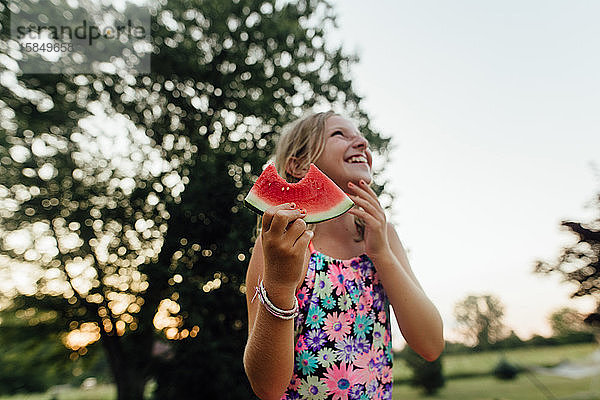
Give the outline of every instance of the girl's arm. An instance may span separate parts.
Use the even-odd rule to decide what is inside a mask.
[[[246,281],[247,289],[246,296],[248,311],[248,324],[249,332],[248,339],[244,354],[244,368],[254,391],[258,397],[264,400],[273,399],[280,399],[290,381],[293,372],[294,340],[294,321],[278,319],[269,313],[260,302],[257,297],[252,301],[259,280],[259,276],[264,277],[264,266],[261,236],[259,236],[254,247],[249,263]],[[294,291],[278,290],[264,281],[265,288],[271,301],[280,308],[289,309],[293,308],[293,301]]]
[[[383,286],[393,308],[400,329],[409,346],[428,361],[433,361],[439,357],[443,350],[445,344],[443,334],[443,321],[436,307],[428,298],[411,270],[405,251],[392,224],[387,223],[387,227],[390,249],[390,253],[386,256],[381,256],[373,260]]]
[[[252,301],[259,278],[263,279],[265,289],[271,302],[278,307],[286,310],[293,308],[296,288],[301,276],[309,240],[312,235],[306,233],[306,224],[296,215],[297,210],[281,210],[266,211],[263,220],[263,232],[257,239],[249,263],[246,280],[247,289],[246,296],[248,311],[248,323],[249,335],[244,354],[244,367],[255,394],[263,400],[279,400],[289,384],[293,373],[294,361],[294,320],[283,320],[274,316],[260,303],[258,296]],[[273,229],[264,229],[270,227],[266,220],[272,220]],[[266,250],[264,246],[263,235],[266,235]],[[287,225],[288,229],[282,233]]]
[[[427,360],[432,361],[438,358],[444,348],[443,323],[439,312],[426,295],[412,272],[403,247],[392,225],[386,222],[385,214],[373,190],[365,183],[361,181],[360,187],[350,183],[349,187],[357,194],[350,196],[355,203],[363,209],[352,209],[348,212],[362,218],[365,222],[365,244],[367,253],[375,265],[377,272],[392,306],[400,329],[409,346]]]

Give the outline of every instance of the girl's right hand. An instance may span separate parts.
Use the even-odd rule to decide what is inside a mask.
[[[262,229],[261,236],[265,263],[264,270],[264,280],[283,288],[294,289],[304,279],[303,272],[308,243],[315,233],[307,230],[307,224],[303,219],[306,215],[305,210],[299,210],[292,202],[268,208],[264,213],[262,220]]]

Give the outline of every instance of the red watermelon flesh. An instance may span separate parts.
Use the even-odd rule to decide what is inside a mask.
[[[270,207],[286,203],[294,202],[298,208],[305,209],[308,213],[304,219],[307,223],[322,222],[336,217],[348,211],[354,204],[352,200],[329,178],[312,163],[306,175],[298,183],[290,183],[278,175],[275,166],[271,162],[259,177],[244,200],[245,205],[261,215]]]

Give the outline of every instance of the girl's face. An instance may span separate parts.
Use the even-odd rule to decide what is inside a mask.
[[[371,182],[372,154],[368,147],[368,142],[351,122],[340,116],[335,115],[330,117],[326,120],[324,133],[325,147],[323,152],[320,157],[316,160],[315,165],[339,186],[344,191],[348,192],[348,182],[352,182],[358,185],[360,179],[364,180],[367,184]]]

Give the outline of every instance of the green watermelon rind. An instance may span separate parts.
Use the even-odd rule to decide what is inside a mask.
[[[354,206],[354,202],[350,198],[346,197],[340,204],[326,211],[307,215],[304,219],[306,223],[317,223],[326,221],[337,217],[343,214],[349,210]],[[244,204],[253,211],[261,215],[271,206],[250,191],[244,200]]]

